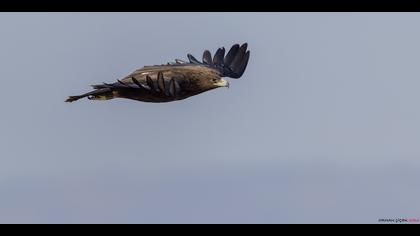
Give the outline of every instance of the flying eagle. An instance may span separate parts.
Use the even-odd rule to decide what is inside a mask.
[[[122,79],[112,84],[108,84],[92,85],[94,91],[82,95],[69,97],[65,102],[73,102],[85,97],[91,100],[107,100],[115,98],[123,98],[136,100],[146,102],[152,102],[156,103],[163,102],[168,102],[185,99],[192,96],[220,87],[229,87],[229,83],[221,77],[228,77],[236,79],[240,78],[243,74],[247,66],[250,54],[249,49],[247,52],[247,42],[241,45],[237,44],[233,45],[226,55],[223,47],[218,49],[213,58],[209,51],[205,50],[203,54],[202,62],[198,61],[195,57],[190,54],[187,55],[189,62],[177,59],[172,63],[168,63],[163,65],[145,66]]]

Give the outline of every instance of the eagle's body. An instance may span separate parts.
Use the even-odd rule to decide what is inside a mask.
[[[218,49],[213,59],[210,52],[206,50],[203,55],[203,62],[200,62],[188,53],[189,62],[178,60],[174,63],[169,63],[165,65],[146,66],[133,72],[129,75],[115,83],[111,84],[93,85],[94,91],[82,95],[69,97],[68,102],[72,102],[82,98],[87,97],[92,100],[107,100],[115,98],[123,98],[136,100],[146,102],[154,102],[156,103],[180,100],[220,87],[228,87],[229,83],[221,77],[240,78],[245,70],[250,54],[247,50],[247,43],[240,46],[236,43],[224,57],[225,50],[222,48]]]
[[[147,102],[167,102],[184,99],[215,88],[212,84],[203,84],[202,78],[206,78],[210,80],[221,80],[220,76],[216,71],[204,66],[183,64],[177,65],[148,66],[138,70],[121,80],[122,83],[127,84],[131,84],[134,78],[143,86],[147,89],[152,88],[150,91],[143,93],[139,93],[136,89],[132,90],[121,90],[119,93],[119,97],[127,98]],[[158,79],[160,73],[162,74],[164,89],[160,89]],[[151,79],[152,83],[150,86],[147,82],[147,76]],[[173,84],[170,80],[174,80]]]

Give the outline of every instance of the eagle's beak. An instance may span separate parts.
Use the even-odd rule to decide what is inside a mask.
[[[221,87],[225,87],[229,88],[229,86],[230,86],[228,81],[224,79],[222,79],[218,85]]]

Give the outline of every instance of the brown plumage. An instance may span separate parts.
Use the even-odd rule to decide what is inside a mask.
[[[220,87],[229,87],[229,83],[221,77],[228,77],[237,79],[242,76],[247,66],[250,54],[247,50],[247,43],[240,45],[237,44],[233,45],[225,57],[225,48],[219,48],[216,52],[213,58],[208,50],[204,51],[202,63],[190,54],[188,55],[189,63],[178,59],[173,63],[169,63],[165,65],[146,66],[133,72],[133,73],[114,83],[110,84],[93,85],[94,91],[82,95],[69,97],[65,102],[73,102],[85,97],[91,100],[107,100],[115,98],[123,98],[136,100],[146,102],[169,102],[183,99]]]

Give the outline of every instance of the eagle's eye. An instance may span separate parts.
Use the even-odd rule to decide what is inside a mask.
[[[218,79],[213,79],[211,80],[215,83],[218,82]]]

